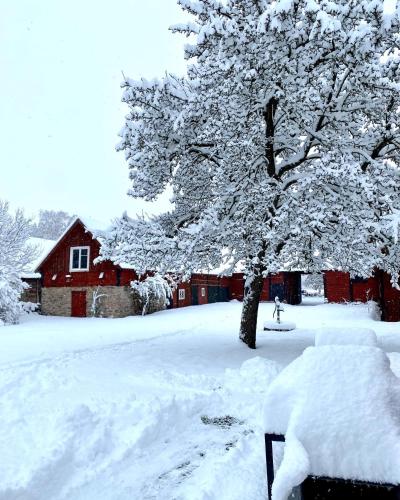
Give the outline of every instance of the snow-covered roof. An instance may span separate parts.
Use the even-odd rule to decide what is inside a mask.
[[[108,231],[112,228],[112,224],[111,221],[105,222],[107,221],[102,221],[95,219],[91,217],[85,217],[77,217],[74,221],[74,222],[78,219],[81,221],[87,230],[94,234],[95,233],[107,232]]]
[[[36,251],[34,259],[28,265],[23,273],[22,272],[21,278],[30,279],[37,278],[41,277],[40,273],[35,272],[39,264],[50,252],[54,247],[57,241],[48,239],[33,237],[29,237],[26,243],[29,246],[34,247]]]
[[[37,271],[38,269],[51,252],[65,236],[75,224],[79,221],[82,223],[86,230],[93,234],[93,237],[97,239],[101,244],[101,235],[107,232],[111,227],[111,222],[107,223],[103,221],[99,221],[90,217],[86,217],[76,216],[71,222],[62,234],[57,240],[52,242],[53,243],[52,247],[48,249],[48,251],[43,253],[39,259],[37,259],[36,264],[34,271]],[[36,272],[37,275],[40,276],[40,274]]]

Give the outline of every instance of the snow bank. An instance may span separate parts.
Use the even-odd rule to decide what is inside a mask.
[[[264,420],[264,431],[285,434],[286,440],[283,462],[277,472],[273,487],[273,500],[286,500],[293,487],[302,482],[309,474],[323,476],[393,483],[400,483],[400,382],[391,370],[388,356],[377,347],[328,345],[307,348],[302,355],[284,369],[272,383],[266,397]]]
[[[315,346],[334,345],[354,345],[377,346],[377,338],[374,330],[365,328],[322,328],[317,331],[315,339]]]

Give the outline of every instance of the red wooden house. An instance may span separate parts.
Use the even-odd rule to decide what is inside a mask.
[[[137,278],[135,271],[127,267],[119,266],[109,261],[99,263],[95,265],[93,261],[98,257],[101,245],[99,240],[92,236],[96,230],[90,225],[77,218],[69,227],[46,256],[38,265],[36,271],[41,274],[41,310],[43,314],[67,316],[89,316],[94,315],[120,317],[139,313],[138,305],[133,301],[129,283]]]

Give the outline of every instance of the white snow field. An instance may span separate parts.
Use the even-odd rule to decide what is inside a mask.
[[[237,302],[213,304],[166,311],[147,316],[118,319],[68,318],[44,317],[33,314],[23,317],[21,325],[0,327],[0,500],[101,500],[190,499],[263,500],[266,496],[266,485],[262,428],[264,399],[267,388],[282,368],[301,354],[306,347],[314,344],[315,334],[319,327],[373,329],[377,333],[378,344],[391,354],[392,368],[400,375],[400,323],[382,323],[370,319],[367,305],[318,304],[314,298],[299,306],[285,306],[284,320],[294,321],[298,328],[292,332],[263,332],[263,321],[272,318],[273,303],[262,303],[259,316],[258,349],[253,351],[237,340],[241,305]]]

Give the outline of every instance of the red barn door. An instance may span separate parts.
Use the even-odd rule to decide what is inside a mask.
[[[71,294],[71,316],[76,317],[86,317],[86,291],[72,291]]]

